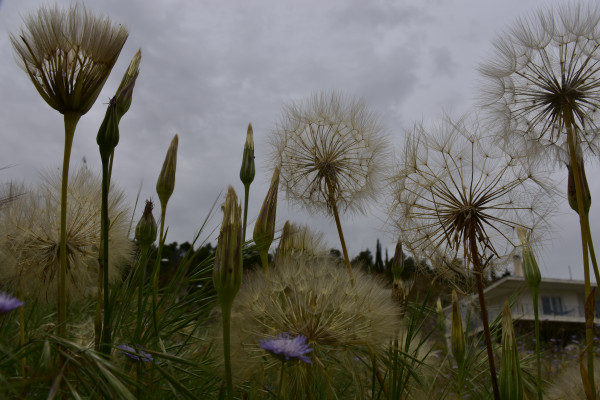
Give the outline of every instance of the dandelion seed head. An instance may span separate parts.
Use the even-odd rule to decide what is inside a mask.
[[[477,246],[477,254],[485,260],[491,257],[498,259],[511,252],[518,243],[514,229],[520,226],[529,228],[545,226],[547,216],[551,210],[549,197],[545,191],[549,189],[550,185],[539,186],[545,181],[541,177],[536,181],[527,178],[533,171],[533,165],[526,168],[512,165],[511,158],[495,151],[490,144],[491,137],[473,134],[479,130],[478,122],[464,119],[453,120],[447,115],[440,124],[430,127],[421,124],[408,134],[406,147],[419,154],[426,153],[427,164],[418,164],[416,169],[411,159],[406,169],[402,164],[399,171],[391,181],[393,201],[389,214],[399,232],[401,240],[413,254],[430,260],[438,260],[438,264],[458,272],[453,260],[462,260],[466,268],[473,261],[469,242],[473,237]]]
[[[502,141],[507,152],[554,161],[566,161],[568,153],[566,146],[567,124],[571,119],[576,132],[576,142],[586,154],[598,156],[600,152],[600,134],[597,111],[600,105],[600,8],[597,4],[590,2],[586,4],[567,3],[558,7],[540,9],[535,15],[517,20],[513,27],[502,34],[494,44],[495,55],[479,68],[486,82],[481,102]]]
[[[0,224],[3,235],[0,239],[0,262],[7,267],[0,269],[0,282],[7,287],[23,290],[24,297],[49,302],[56,301],[58,272],[59,268],[61,177],[59,171],[43,175],[39,187],[30,189],[22,188],[26,194],[6,207],[0,215]],[[101,179],[84,166],[69,178],[66,237],[67,257],[67,272],[66,289],[71,301],[96,294],[99,264],[101,197]],[[109,193],[109,242],[110,246],[109,275],[112,282],[121,279],[121,271],[132,259],[134,253],[132,241],[128,239],[129,212],[126,206],[123,192],[113,185]]]
[[[376,352],[383,351],[385,345],[401,330],[400,311],[391,298],[391,289],[387,289],[385,284],[361,271],[355,270],[355,287],[351,286],[345,267],[338,261],[330,257],[298,257],[277,258],[268,276],[261,270],[254,271],[246,277],[233,305],[231,324],[232,361],[239,378],[249,379],[254,373],[273,366],[273,360],[265,360],[260,356],[264,353],[258,345],[259,340],[286,332],[292,337],[302,335],[314,350],[311,357],[314,365],[328,365],[330,356],[334,359],[344,354],[367,354],[367,345]]]
[[[363,212],[368,200],[374,199],[378,193],[378,187],[384,175],[387,161],[388,146],[383,129],[376,115],[368,110],[364,102],[345,98],[340,94],[334,92],[314,94],[307,101],[291,103],[284,108],[282,119],[274,131],[272,139],[274,163],[281,167],[281,185],[288,199],[308,209],[330,212],[333,200],[342,211]]]

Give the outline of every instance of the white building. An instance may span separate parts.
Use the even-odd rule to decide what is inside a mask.
[[[583,331],[585,325],[584,306],[584,281],[542,278],[538,297],[539,315],[543,334],[543,329],[562,329]],[[526,327],[533,327],[534,313],[532,296],[522,275],[522,269],[520,263],[520,258],[516,255],[515,262],[515,276],[506,276],[486,287],[484,291],[490,325],[496,318],[500,318],[504,303],[508,300],[511,305],[512,317],[516,324]],[[469,332],[473,335],[483,330],[481,323],[478,298],[475,294],[460,301],[463,324],[466,324],[467,318],[470,313],[470,323]],[[595,324],[600,324],[600,303],[596,299],[595,308]],[[450,328],[452,308],[450,306],[445,308],[446,326]],[[448,337],[450,332],[446,332]],[[593,287],[597,286],[593,283]]]

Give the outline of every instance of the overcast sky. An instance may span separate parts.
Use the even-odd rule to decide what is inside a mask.
[[[167,211],[168,241],[191,241],[218,195],[231,183],[242,198],[243,192],[239,171],[247,124],[253,122],[258,176],[251,188],[249,212],[249,236],[267,189],[273,167],[268,164],[268,138],[286,102],[302,99],[319,90],[337,90],[365,100],[380,115],[398,154],[406,131],[417,121],[436,121],[444,108],[456,115],[473,110],[482,84],[477,68],[492,52],[492,41],[519,16],[533,12],[548,0],[477,1],[473,0],[373,1],[362,0],[262,1],[101,0],[84,2],[90,10],[110,16],[113,21],[126,25],[131,34],[97,103],[78,125],[72,152],[72,165],[79,165],[84,156],[89,166],[99,170],[100,162],[95,137],[106,109],[105,104],[114,93],[129,62],[137,49],[142,48],[141,72],[135,89],[132,107],[120,124],[121,139],[116,150],[113,180],[125,190],[133,205],[139,184],[143,182],[141,199],[155,198],[155,183],[172,136],[179,133],[179,145],[176,186]],[[0,166],[15,165],[0,173],[0,183],[11,179],[35,182],[40,171],[61,166],[64,141],[63,118],[42,100],[25,74],[16,64],[7,34],[18,32],[23,17],[43,3],[38,0],[0,0]],[[569,278],[569,265],[574,279],[583,279],[578,219],[564,201],[553,221],[553,228],[539,254],[543,277]],[[392,257],[396,238],[393,229],[385,224],[384,205],[372,208],[366,216],[347,216],[342,220],[351,258],[367,247],[373,251],[378,237]],[[278,210],[278,228],[289,218],[325,232],[328,246],[340,248],[334,222],[291,207],[281,195]],[[201,236],[214,244],[222,214],[218,211]],[[600,198],[597,162],[588,171],[593,199]],[[598,221],[598,203],[592,205],[591,221]],[[566,187],[565,173],[560,172],[556,185]],[[593,231],[598,244],[600,229],[597,223]],[[68,6],[71,1],[57,1]],[[142,214],[139,208],[135,220]]]

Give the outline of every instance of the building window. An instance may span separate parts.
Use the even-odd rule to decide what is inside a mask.
[[[542,296],[542,306],[543,314],[548,315],[561,315],[565,314],[564,309],[563,311],[562,301],[561,297],[555,296]]]

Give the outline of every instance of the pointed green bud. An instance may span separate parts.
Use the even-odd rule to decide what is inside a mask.
[[[259,251],[267,251],[272,243],[274,238],[275,228],[279,179],[279,168],[275,168],[269,190],[263,203],[254,228],[253,237],[255,243]]]
[[[166,155],[162,169],[157,182],[156,189],[162,207],[165,208],[168,201],[174,190],[177,159],[178,139],[177,133],[172,140]]]
[[[436,303],[437,322],[438,328],[443,335],[445,335],[446,326],[445,321],[445,316],[443,310],[441,299],[438,295],[438,297]]]
[[[143,214],[135,229],[135,238],[139,245],[142,250],[147,249],[155,242],[157,235],[157,224],[152,212],[153,208],[153,204],[151,200],[147,200]]]
[[[577,165],[581,184],[583,192],[583,199],[584,213],[588,215],[591,204],[591,195],[585,171],[585,167],[584,162],[578,161]],[[573,171],[571,166],[567,164],[568,172],[568,201],[570,206],[575,212],[579,213],[578,210],[579,210],[577,200],[575,184],[575,179]]]
[[[139,74],[139,67],[141,59],[141,48],[136,53],[131,61],[129,66],[123,77],[115,97],[117,98],[117,119],[120,120],[130,107],[132,100],[132,95],[136,80]]]
[[[280,239],[279,244],[277,250],[277,257],[284,256],[290,254],[293,247],[293,236],[295,236],[295,232],[293,231],[291,223],[287,219],[282,230]]]
[[[229,186],[225,201],[222,207],[224,214],[215,255],[213,271],[213,282],[217,297],[222,307],[230,307],[241,285],[243,272],[242,253],[242,237],[241,206],[238,202],[236,194],[233,188]]]
[[[450,340],[451,344],[451,350],[459,368],[464,367],[464,359],[466,350],[466,346],[461,313],[457,294],[455,290],[452,291],[452,315],[451,336]]]
[[[521,227],[517,227],[517,233],[521,243],[523,260],[523,273],[527,284],[531,292],[537,297],[541,280],[541,274],[529,240],[529,234],[527,230]]]
[[[117,113],[117,106],[116,99],[114,96],[110,101],[103,121],[97,135],[97,143],[99,146],[100,154],[103,161],[108,161],[109,158],[114,149],[117,145],[119,141],[119,133]]]
[[[394,280],[401,280],[404,269],[404,261],[405,261],[403,252],[402,243],[398,241],[395,248],[395,252],[393,257],[391,270],[394,278]]]
[[[249,185],[253,182],[255,175],[254,148],[253,136],[253,132],[252,125],[249,123],[247,133],[246,142],[244,147],[242,164],[240,172],[240,179],[244,185]]]
[[[499,382],[500,397],[504,400],[522,400],[524,397],[524,387],[518,351],[510,309],[508,301],[506,301],[502,313],[502,342],[501,347],[502,351],[501,366]]]

